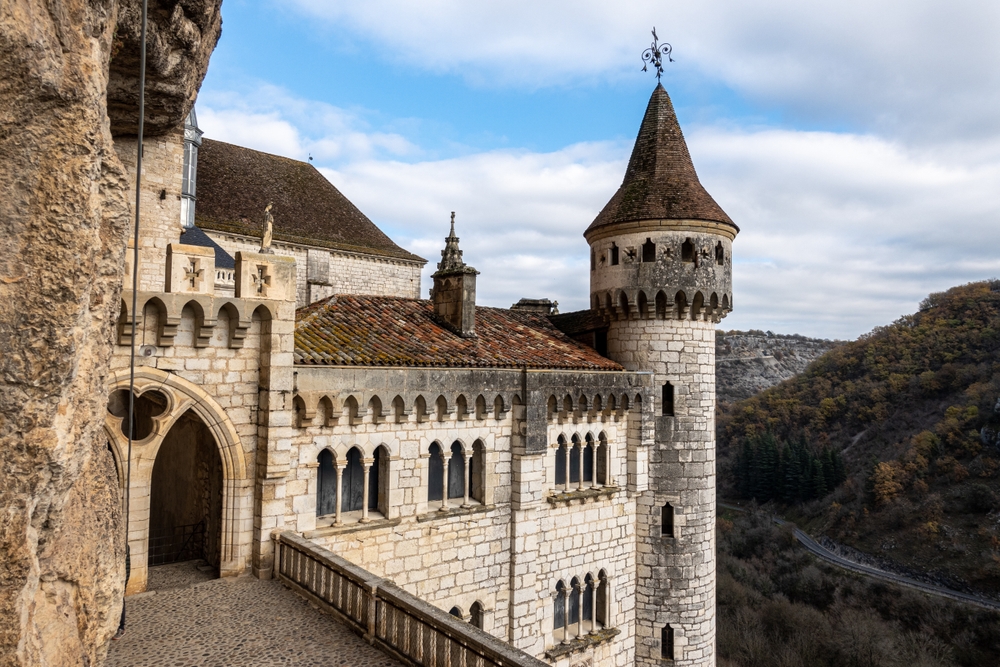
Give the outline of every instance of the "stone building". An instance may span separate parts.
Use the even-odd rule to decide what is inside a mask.
[[[667,92],[658,85],[649,102],[622,186],[584,234],[591,248],[591,309],[559,315],[547,300],[525,300],[508,310],[476,305],[477,272],[464,261],[452,222],[428,301],[419,298],[422,259],[398,247],[313,167],[305,163],[202,138],[192,111],[185,126],[145,147],[139,266],[128,266],[105,429],[124,484],[129,480],[132,593],[145,590],[149,565],[202,557],[223,575],[272,575],[274,531],[292,531],[513,646],[554,665],[715,665],[714,325],[732,308],[731,244],[738,229],[699,184]],[[129,455],[127,415],[131,334],[134,324],[136,416]],[[274,213],[274,243],[261,248],[261,219],[269,203]],[[119,141],[122,161],[134,161],[134,147]],[[131,272],[139,273],[134,313]]]

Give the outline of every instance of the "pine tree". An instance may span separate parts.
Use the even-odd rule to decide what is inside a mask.
[[[827,487],[821,463],[819,459],[814,458],[812,462],[812,474],[813,482],[811,491],[812,499],[820,499],[826,496],[827,492]]]

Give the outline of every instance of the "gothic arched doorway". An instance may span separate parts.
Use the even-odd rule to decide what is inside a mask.
[[[223,468],[217,445],[210,431],[194,411],[189,410],[176,420],[164,438],[157,452],[151,478],[149,517],[149,541],[148,564],[152,566],[183,561],[203,559],[217,571],[221,560],[223,489]]]

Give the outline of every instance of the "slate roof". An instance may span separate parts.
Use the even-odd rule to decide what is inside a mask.
[[[551,315],[548,316],[549,321],[559,330],[569,336],[592,332],[593,331],[607,328],[609,326],[602,317],[590,309]]]
[[[664,88],[658,84],[649,101],[630,159],[622,185],[589,227],[587,233],[607,225],[638,220],[698,220],[720,222],[738,228],[700,183],[669,96]]]
[[[441,367],[532,368],[621,371],[621,366],[573,340],[555,328],[544,315],[484,307],[476,308],[476,338],[463,338],[447,327],[434,313],[432,301],[391,297],[338,295],[297,310],[294,360],[295,364],[339,366],[432,366]]]
[[[399,247],[353,204],[311,164],[205,138],[198,153],[196,223],[202,229],[260,237],[264,208],[273,201],[274,239],[278,240],[421,262],[425,260]]]
[[[215,250],[215,267],[222,269],[235,269],[235,260],[229,253],[204,233],[201,229],[196,226],[182,231],[179,240],[180,243],[190,245],[211,248]]]

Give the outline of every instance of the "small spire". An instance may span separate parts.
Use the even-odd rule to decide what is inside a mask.
[[[455,234],[455,212],[451,212],[451,224],[449,236],[445,238],[446,242],[445,248],[441,252],[442,260],[437,266],[437,273],[468,272],[472,269],[464,263],[462,256],[464,254],[459,247],[459,239]]]

